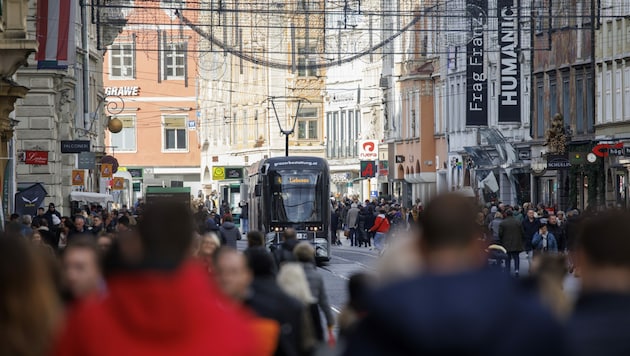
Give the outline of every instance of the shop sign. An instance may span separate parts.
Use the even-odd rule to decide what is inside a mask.
[[[365,160],[365,161],[378,159],[378,140],[359,140],[357,144],[358,144],[358,152],[359,160]]]
[[[549,155],[547,158],[547,169],[550,170],[562,170],[567,169],[571,167],[571,163],[567,155]]]
[[[376,162],[374,161],[360,161],[360,174],[362,178],[371,178],[376,176]]]
[[[238,180],[243,179],[243,167],[234,167],[214,166],[212,172],[212,179],[216,181],[227,180]]]
[[[25,153],[24,160],[25,164],[38,165],[47,165],[48,163],[48,151],[25,151]]]
[[[71,153],[90,152],[90,141],[86,140],[67,140],[61,141],[61,153]]]
[[[388,176],[389,171],[388,168],[388,161],[379,161],[378,167],[379,165],[379,170],[378,174],[381,176]]]

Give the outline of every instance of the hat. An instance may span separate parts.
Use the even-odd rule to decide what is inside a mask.
[[[61,221],[57,215],[52,214],[52,224],[55,226],[60,224],[61,222]],[[53,206],[54,208],[54,205]]]

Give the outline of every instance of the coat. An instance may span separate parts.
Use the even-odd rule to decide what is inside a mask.
[[[65,356],[106,355],[164,356],[177,355],[199,356],[206,355],[259,355],[259,342],[249,342],[255,337],[253,316],[239,309],[226,299],[214,284],[209,282],[207,272],[197,263],[186,263],[175,270],[161,271],[136,271],[115,275],[108,280],[108,292],[106,296],[88,300],[71,310],[53,350],[53,355]]]
[[[357,207],[353,207],[348,210],[348,211],[346,219],[346,223],[348,228],[356,228],[358,223],[358,218],[360,211]]]
[[[522,222],[522,225],[524,233],[524,246],[526,251],[531,251],[533,248],[531,242],[533,237],[535,233],[537,233],[540,227],[540,222],[537,218],[530,222],[526,216]]]
[[[524,244],[523,237],[523,231],[521,223],[517,219],[513,217],[508,217],[502,221],[499,225],[499,240],[502,246],[509,252],[519,252],[523,251]]]
[[[245,303],[260,317],[276,320],[280,325],[281,333],[279,337],[278,349],[274,355],[298,355],[302,347],[301,343],[302,337],[302,320],[304,309],[303,303],[285,293],[278,285],[273,277],[256,277],[251,285],[251,294]],[[240,332],[236,332],[238,329],[232,329],[231,332],[241,338]],[[210,352],[219,356],[220,353]],[[242,342],[248,339],[241,339]]]
[[[499,235],[499,226],[504,219],[498,218],[494,218],[490,223],[488,227],[488,229],[492,234],[492,238],[493,242],[497,242],[500,240]]]
[[[238,228],[233,222],[227,221],[222,224],[219,229],[221,234],[221,238],[223,239],[222,244],[229,246],[235,249],[237,248],[237,240],[240,240],[241,234]]]
[[[376,355],[398,356],[403,355],[472,355],[495,356],[565,355],[562,340],[562,327],[532,293],[525,293],[506,273],[488,270],[481,270],[449,275],[435,275],[424,273],[417,277],[389,285],[385,288],[365,296],[368,313],[349,336],[344,356]]]
[[[313,297],[317,299],[317,303],[319,307],[326,317],[327,325],[330,326],[334,325],[335,323],[334,317],[328,300],[328,296],[325,288],[324,281],[322,276],[317,270],[313,263],[302,263],[303,268]]]

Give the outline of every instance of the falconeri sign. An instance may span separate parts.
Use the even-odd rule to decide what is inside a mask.
[[[521,122],[520,71],[520,65],[518,60],[519,36],[518,12],[520,8],[514,4],[515,0],[498,0],[498,24],[500,52],[500,84],[501,91],[499,99],[498,118],[498,122]]]

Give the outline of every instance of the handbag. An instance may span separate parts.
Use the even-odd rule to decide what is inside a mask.
[[[349,237],[350,235],[350,230],[344,230],[344,235],[345,237]]]

